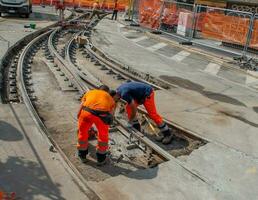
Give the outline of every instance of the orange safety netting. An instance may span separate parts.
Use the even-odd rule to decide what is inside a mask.
[[[184,7],[182,8],[175,3],[165,3],[164,6],[162,15],[161,19],[161,23],[164,25],[167,25],[173,27],[178,25],[179,17],[180,13],[186,13],[190,14],[192,20],[193,18],[193,13],[192,11],[193,7],[191,6]],[[188,23],[184,25],[186,26],[187,29],[192,28],[192,23]],[[189,22],[192,21],[191,19]]]
[[[92,8],[94,3],[98,0],[65,0],[64,1],[64,5],[68,7],[79,7]],[[99,4],[102,9],[114,9],[115,5],[115,1],[113,0],[99,0]],[[43,4],[44,5],[55,5],[60,1],[56,0],[32,0],[32,4],[35,5]],[[128,5],[129,4],[129,0],[118,0],[117,2],[117,6],[118,10],[124,10]]]
[[[252,33],[252,37],[250,43],[250,47],[257,49],[258,49],[258,18],[256,18],[254,22],[253,32]]]
[[[139,5],[139,20],[141,25],[145,27],[156,29],[159,27],[160,23],[160,17],[162,6],[162,1],[160,0],[140,0]]]
[[[246,18],[239,16],[228,16],[224,14],[218,13],[205,13],[205,15],[202,21],[202,24],[200,29],[202,37],[210,39],[216,39],[224,42],[241,45],[244,46],[246,43],[246,41],[249,29],[250,23],[250,18]],[[258,49],[258,18],[256,21],[255,19],[253,31],[250,43],[250,47]]]

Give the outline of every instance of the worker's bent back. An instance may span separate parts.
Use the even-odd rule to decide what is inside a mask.
[[[111,112],[114,107],[115,103],[112,97],[106,91],[100,90],[91,90],[84,95],[82,99],[83,105],[84,106],[89,108],[93,110],[102,111],[106,111]]]

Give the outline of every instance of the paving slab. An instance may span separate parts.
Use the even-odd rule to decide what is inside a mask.
[[[257,187],[258,181],[258,160],[248,156],[240,152],[230,149],[226,147],[215,145],[211,143],[203,146],[188,156],[184,156],[179,159],[185,162],[185,167],[191,167],[191,169],[198,173],[200,173],[210,182],[212,182],[214,187],[222,193],[225,194],[226,199],[244,199],[257,199],[258,195],[258,191]]]
[[[154,200],[158,199],[163,200],[172,200],[170,199],[179,200],[187,199],[196,200],[208,200],[223,199],[223,195],[218,193],[216,189],[197,178],[192,176],[172,161],[170,161],[165,163],[161,164],[157,167],[145,170],[140,170],[136,172],[130,174],[126,176],[122,175],[112,178],[111,178],[99,183],[93,182],[89,183],[90,187],[97,193],[99,194],[101,199],[106,200],[119,199],[130,200],[134,200],[138,199],[143,200],[145,199]]]

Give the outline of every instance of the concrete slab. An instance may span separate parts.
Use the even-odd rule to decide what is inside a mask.
[[[17,198],[26,199],[88,199],[85,193],[87,190],[80,182],[58,153],[50,152],[49,149],[50,145],[46,139],[42,136],[28,112],[24,104],[14,104],[12,105],[6,104],[0,106],[0,128],[1,132],[0,137],[0,191],[8,192],[16,192]]]
[[[150,52],[144,47],[139,47],[139,45],[123,37],[117,29],[115,23],[104,20],[97,27],[92,39],[94,44],[112,58],[138,70],[152,74],[169,82],[177,88],[169,91],[157,91],[156,98],[157,105],[162,115],[169,120],[182,126],[215,143],[220,143],[243,152],[254,157],[258,157],[257,144],[255,138],[258,131],[258,117],[256,109],[257,105],[258,92],[249,87],[246,87],[246,74],[241,73],[232,69],[225,70],[225,67],[216,68],[216,74],[204,72],[207,67],[207,62],[203,62],[205,65],[201,67],[195,67],[195,61],[200,64],[199,59],[205,61],[205,57],[195,54],[192,58],[192,63],[175,62],[160,55],[155,52]]]
[[[165,163],[161,164],[157,167],[150,169],[137,171],[126,176],[122,175],[112,178],[108,179],[103,182],[98,183],[94,182],[89,183],[90,187],[96,192],[100,195],[101,199],[106,200],[118,199],[133,200],[143,200],[145,199],[154,200],[158,199],[163,200],[172,200],[170,199],[179,200],[185,199],[198,200],[207,200],[224,199],[222,195],[217,193],[216,189],[202,181],[194,177],[189,174],[184,170],[173,162],[170,161]]]
[[[189,156],[184,156],[179,159],[184,161],[186,166],[191,168],[198,173],[200,173],[210,181],[220,192],[225,194],[226,199],[253,199],[257,199],[258,195],[258,191],[257,187],[258,181],[258,160],[247,156],[244,154],[225,147],[216,145],[209,143],[195,151]]]

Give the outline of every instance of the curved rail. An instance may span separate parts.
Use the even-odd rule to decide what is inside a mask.
[[[75,67],[69,66],[69,64],[57,51],[54,47],[53,43],[53,39],[55,35],[58,31],[61,31],[61,27],[57,27],[55,31],[53,31],[49,37],[48,42],[48,47],[53,57],[54,55],[55,62],[57,62],[62,69],[62,70],[66,75],[73,83],[79,91],[80,94],[84,94],[85,92],[86,91],[82,88],[86,88],[88,89],[86,85],[82,82],[81,82],[79,77],[75,75],[77,73],[74,68]]]
[[[71,50],[74,43],[77,37],[83,33],[83,31],[79,31],[81,32],[74,34],[74,35],[68,42],[65,51],[65,58],[71,67],[72,65],[76,71],[76,72],[79,76],[79,77],[85,81],[87,81],[90,85],[94,87],[102,85],[101,84],[101,82],[88,71],[89,70],[84,69],[85,72],[81,72],[79,68],[72,62],[71,57]]]
[[[86,194],[88,193],[89,195],[94,197],[94,199],[99,199],[99,197],[87,186],[87,182],[81,174],[71,162],[67,157],[59,146],[51,137],[46,127],[40,118],[36,110],[33,105],[27,92],[26,85],[24,79],[24,69],[26,68],[27,62],[26,64],[26,59],[32,48],[37,46],[35,45],[39,43],[39,42],[49,35],[54,30],[50,30],[34,39],[25,47],[20,56],[18,61],[17,72],[17,84],[19,91],[21,97],[31,116],[38,128],[43,137],[45,137],[48,143],[50,148],[54,147],[58,152],[64,160],[62,162],[68,170],[68,168],[70,168],[69,173],[74,177],[74,181],[83,189]]]

